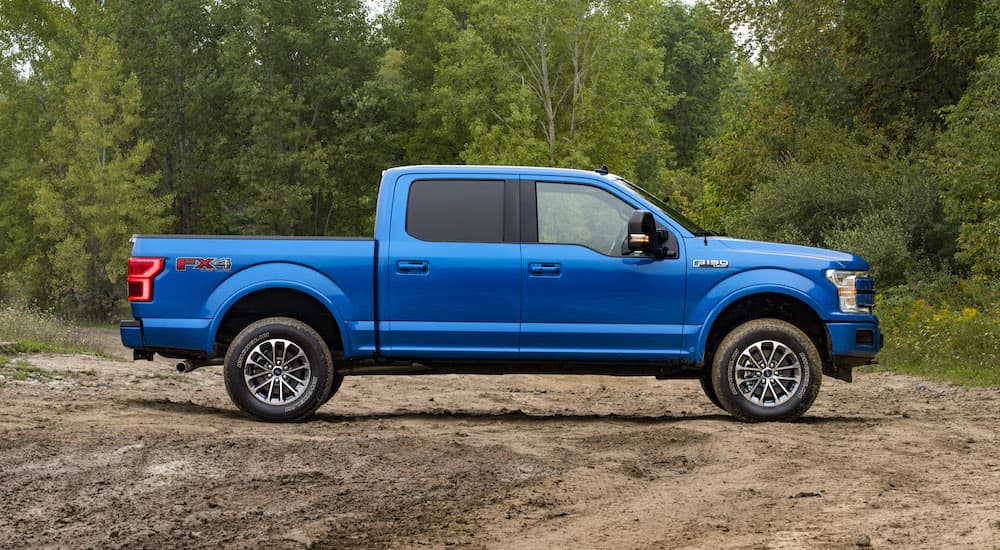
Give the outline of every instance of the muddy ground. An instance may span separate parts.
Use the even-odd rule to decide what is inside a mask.
[[[1000,548],[1000,390],[964,389],[899,375],[862,372],[851,385],[827,378],[817,403],[802,421],[792,424],[740,424],[712,407],[696,383],[588,376],[450,376],[348,378],[340,392],[311,422],[289,425],[262,424],[242,417],[228,401],[218,366],[178,376],[169,362],[135,363],[76,355],[22,355],[0,370],[0,547],[460,548],[525,549],[769,548],[944,547]]]

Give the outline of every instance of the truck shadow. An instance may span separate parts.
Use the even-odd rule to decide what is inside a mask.
[[[724,413],[644,415],[616,414],[601,414],[567,411],[548,413],[527,412],[520,409],[482,410],[462,410],[434,409],[422,410],[399,409],[390,411],[355,414],[326,413],[319,411],[303,423],[325,422],[329,423],[364,422],[393,419],[406,420],[463,421],[501,421],[514,423],[603,422],[618,422],[640,424],[662,424],[709,420],[740,424],[738,420]],[[254,420],[236,409],[219,407],[187,401],[173,401],[165,399],[128,399],[125,403],[134,406],[164,412],[250,421]],[[884,422],[884,417],[838,416],[825,417],[811,416],[803,417],[794,423],[800,424],[857,424]]]

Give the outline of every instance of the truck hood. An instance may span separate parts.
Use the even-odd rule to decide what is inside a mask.
[[[757,256],[781,256],[815,260],[832,264],[845,269],[868,269],[868,263],[858,256],[845,252],[806,246],[737,239],[725,237],[712,237],[721,245],[735,252]]]

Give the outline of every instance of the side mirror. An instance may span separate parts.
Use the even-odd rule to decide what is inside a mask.
[[[657,231],[661,245],[658,257],[670,259],[675,259],[679,257],[679,253],[676,241],[666,229],[659,229]]]
[[[656,224],[653,215],[650,211],[642,210],[636,210],[631,215],[627,225],[628,238],[627,243],[629,251],[638,252],[652,256],[656,255],[660,248],[660,236],[656,228]]]

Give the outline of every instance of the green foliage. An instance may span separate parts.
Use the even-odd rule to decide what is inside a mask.
[[[42,172],[30,182],[36,194],[30,208],[43,238],[55,244],[48,254],[53,273],[49,278],[64,308],[88,318],[104,318],[120,307],[129,238],[135,232],[158,232],[166,227],[166,198],[153,198],[157,175],[144,175],[141,170],[152,146],[146,140],[133,138],[140,118],[140,95],[136,78],[122,76],[114,42],[92,34],[83,55],[73,66],[71,80],[66,88],[65,116],[54,125],[42,145]]]
[[[720,99],[724,86],[734,75],[733,39],[718,16],[707,4],[699,2],[689,6],[676,0],[669,0],[657,14],[653,31],[654,40],[663,50],[664,67],[663,78],[667,92],[676,98],[675,102],[662,112],[661,118],[668,140],[672,147],[676,166],[684,168],[696,168],[704,150],[702,146],[706,139],[715,135],[722,123]]]
[[[137,132],[153,146],[144,166],[147,172],[159,174],[159,194],[172,196],[173,230],[180,233],[210,234],[231,231],[228,226],[233,176],[229,158],[233,132],[228,117],[221,116],[220,109],[233,97],[217,64],[222,10],[207,11],[204,0],[171,0],[159,2],[137,2],[126,0],[107,1],[105,24],[108,32],[117,38],[123,72],[137,75],[143,101],[143,116]]]
[[[769,179],[771,167],[790,158],[795,130],[793,108],[777,84],[775,74],[767,68],[761,68],[745,60],[737,66],[736,76],[722,92],[723,124],[719,135],[710,142],[712,154],[703,161],[702,172],[705,181],[702,211],[698,216],[705,225],[729,233],[738,233],[737,213],[757,186]]]
[[[330,0],[319,2],[296,2],[285,0],[263,0],[255,2],[226,2],[220,16],[223,27],[219,53],[229,98],[225,112],[227,125],[237,132],[239,146],[232,151],[232,173],[246,201],[236,208],[233,224],[243,233],[264,234],[326,234],[330,231],[358,231],[364,228],[369,214],[364,209],[373,205],[379,167],[364,162],[363,156],[374,144],[358,135],[359,111],[378,99],[366,97],[364,83],[372,78],[380,52],[369,39],[369,29],[362,6],[356,0]]]
[[[899,287],[879,297],[878,309],[887,343],[879,358],[882,367],[917,375],[969,385],[987,385],[1000,386],[1000,370],[996,363],[997,352],[1000,348],[1000,289],[983,278],[963,279],[947,276],[940,276],[913,283],[910,287]]]
[[[973,272],[995,278],[1000,275],[1000,130],[1000,43],[998,52],[983,61],[972,85],[955,108],[947,114],[948,131],[943,134],[929,157],[929,164],[936,170],[944,190],[944,197],[949,218],[961,225],[959,258],[971,267]]]
[[[795,0],[710,0],[709,4],[646,0],[512,0],[396,0],[374,21],[361,0],[191,0],[76,2],[20,0],[0,5],[0,298],[49,306],[74,317],[106,320],[125,304],[121,294],[128,235],[145,232],[327,235],[370,232],[380,170],[405,163],[494,163],[593,167],[604,164],[654,190],[707,226],[736,235],[845,249],[868,259],[885,294],[881,308],[892,335],[885,362],[913,365],[930,350],[918,342],[933,341],[976,363],[997,347],[992,339],[972,340],[995,317],[995,293],[970,289],[1000,277],[1000,114],[1000,3],[996,0],[813,1]],[[51,336],[6,336],[33,350]]]
[[[752,238],[771,239],[852,251],[869,260],[880,285],[891,286],[904,283],[908,273],[914,270],[939,269],[955,251],[953,226],[942,221],[943,213],[936,185],[919,164],[886,154],[880,139],[859,144],[859,138],[847,136],[833,127],[816,124],[799,138],[798,157],[783,163],[772,163],[766,180],[757,186],[739,213],[739,233]]]
[[[973,66],[975,40],[968,38],[982,27],[976,14],[988,12],[991,1],[906,0],[891,2],[861,2],[845,3],[834,0],[716,0],[715,5],[728,23],[749,30],[752,40],[748,47],[756,50],[762,63],[781,75],[779,86],[796,112],[804,119],[823,117],[842,127],[859,124],[867,128],[877,127],[909,147],[915,143],[923,127],[940,127],[937,109],[954,103],[962,94]],[[963,47],[946,47],[960,40]]]
[[[622,1],[598,3],[563,0],[543,3],[529,0],[499,4],[481,1],[470,8],[466,25],[455,33],[455,39],[440,46],[429,95],[418,117],[428,132],[422,139],[458,147],[460,158],[469,163],[540,164],[563,166],[596,166],[604,162],[620,173],[652,179],[660,174],[670,153],[657,118],[659,109],[668,105],[666,94],[658,91],[662,65],[661,55],[653,42],[650,21],[655,5],[644,1]],[[427,146],[409,149],[412,153],[441,149]]]
[[[44,299],[48,291],[43,284],[48,262],[38,255],[38,248],[47,245],[37,234],[32,213],[27,206],[34,200],[35,191],[28,181],[39,173],[40,143],[47,130],[48,118],[47,106],[57,100],[57,95],[44,80],[46,64],[36,63],[42,74],[36,79],[21,79],[21,72],[44,53],[43,44],[56,33],[56,8],[46,2],[19,2],[1,5],[0,10],[0,44],[3,54],[0,58],[0,164],[0,295]]]

